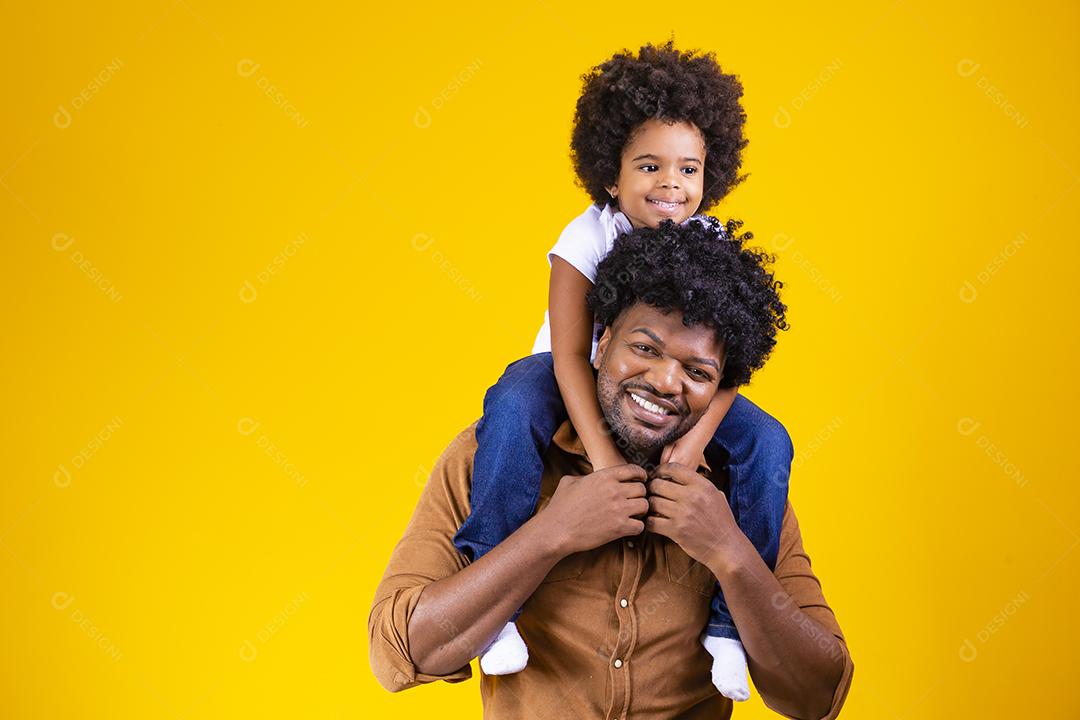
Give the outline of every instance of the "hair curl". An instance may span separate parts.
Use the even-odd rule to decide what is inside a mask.
[[[667,219],[656,228],[643,227],[621,236],[598,267],[596,281],[586,297],[597,323],[609,328],[623,311],[640,301],[661,311],[681,310],[685,326],[703,325],[714,329],[725,347],[726,361],[719,386],[727,388],[746,384],[755,370],[761,369],[775,345],[777,330],[787,330],[786,307],[778,295],[783,283],[775,279],[770,269],[774,257],[759,249],[743,245],[754,236],[750,233],[737,234],[743,222],[731,219],[724,225],[714,218],[706,217],[678,225]]]
[[[703,194],[698,211],[704,213],[747,177],[738,175],[742,150],[748,143],[743,134],[746,116],[739,102],[743,89],[737,76],[723,73],[713,53],[680,52],[670,40],[662,46],[647,44],[635,55],[626,49],[583,75],[583,89],[576,106],[571,143],[571,157],[579,183],[601,208],[611,199],[607,189],[615,184],[620,170],[622,152],[636,128],[653,117],[668,122],[689,121],[702,131],[706,152],[704,163]]]

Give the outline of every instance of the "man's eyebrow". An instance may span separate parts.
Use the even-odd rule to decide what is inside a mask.
[[[635,157],[630,162],[636,162],[643,159],[660,160],[661,158],[654,154],[646,154]],[[699,164],[702,162],[696,157],[684,157],[679,159],[682,162],[693,162]]]
[[[715,360],[695,356],[688,359],[690,362],[708,366],[714,368],[719,374],[720,370],[719,364]],[[666,345],[657,335],[647,328],[643,327],[639,327],[631,331],[631,333],[640,333],[644,334],[653,340],[658,345],[662,348]]]
[[[649,329],[644,327],[638,327],[631,331],[631,333],[640,333],[644,334],[649,337],[658,345],[662,348],[665,346],[665,343],[653,332]]]
[[[719,374],[720,370],[718,363],[712,359],[696,357],[688,358],[690,362],[708,366],[714,368]]]

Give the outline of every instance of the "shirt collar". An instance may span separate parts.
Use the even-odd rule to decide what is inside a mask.
[[[605,236],[611,243],[622,234],[632,232],[634,227],[625,214],[615,208],[614,204],[610,203],[605,206],[600,215],[600,222],[605,231]]]

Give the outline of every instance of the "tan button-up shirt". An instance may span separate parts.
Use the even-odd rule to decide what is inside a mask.
[[[485,719],[506,720],[513,718],[698,719],[729,719],[734,705],[711,685],[711,657],[699,641],[708,620],[715,576],[668,538],[648,532],[571,555],[556,564],[523,607],[517,626],[530,651],[526,669],[504,677],[482,674],[481,689]],[[456,437],[439,459],[377,589],[369,618],[370,661],[378,681],[391,692],[438,680],[457,682],[472,677],[470,665],[448,675],[432,676],[418,672],[410,655],[407,627],[425,586],[462,570],[469,561],[455,549],[452,538],[470,512],[469,492],[475,443],[475,423]],[[784,515],[775,577],[800,609],[825,631],[838,639],[845,666],[826,720],[837,717],[848,692],[854,667],[840,628],[803,549],[798,523],[789,502]],[[580,440],[569,421],[560,427],[546,456],[538,510],[546,505],[563,475],[587,475],[591,469]],[[726,491],[726,477],[713,479]]]

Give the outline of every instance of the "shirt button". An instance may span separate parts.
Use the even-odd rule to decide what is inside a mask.
[[[630,548],[634,548],[634,542],[631,540],[627,542],[628,547]]]
[[[621,659],[616,659],[614,662],[614,667],[618,669],[622,667],[623,663]]]
[[[628,599],[624,598],[620,600],[620,606],[625,609],[628,605]]]

